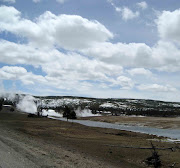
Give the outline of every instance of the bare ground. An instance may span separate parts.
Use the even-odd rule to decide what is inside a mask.
[[[49,168],[53,167],[66,168],[122,168],[130,168],[147,167],[144,160],[151,155],[152,150],[144,149],[122,148],[125,146],[146,147],[150,147],[150,143],[149,139],[153,139],[158,137],[137,133],[108,129],[87,127],[79,124],[53,120],[45,118],[28,118],[26,114],[22,114],[14,112],[9,112],[5,110],[0,113],[0,167],[5,168],[31,168],[36,167]],[[180,167],[179,161],[180,153],[179,145],[170,143],[157,141],[158,142],[153,142],[156,147],[164,148],[173,147],[174,151],[168,150],[160,150],[158,151],[161,156],[163,167],[168,167],[174,163],[176,163],[176,167]]]

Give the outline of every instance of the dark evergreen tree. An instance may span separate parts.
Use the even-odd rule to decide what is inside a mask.
[[[71,110],[70,109],[68,106],[65,106],[64,113],[63,112],[63,117],[66,117],[67,119],[68,122],[68,118],[69,120]]]
[[[64,113],[63,112],[63,117],[66,117],[67,119],[68,122],[68,119],[76,119],[76,114],[74,110],[72,110],[67,106],[65,106]]]

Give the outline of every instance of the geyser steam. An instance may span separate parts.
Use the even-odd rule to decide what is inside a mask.
[[[24,97],[23,96],[22,100],[19,100],[21,101],[17,104],[17,108],[22,111],[25,112],[35,114],[37,111],[37,107],[35,101],[34,103],[35,99],[33,96],[28,95]]]

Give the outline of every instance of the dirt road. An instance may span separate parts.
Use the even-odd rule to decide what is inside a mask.
[[[8,146],[7,143],[9,143],[9,145],[14,145],[9,139],[5,138],[1,135],[0,138],[0,167],[3,168],[22,168],[29,167],[36,168],[37,166],[30,160],[23,155],[21,154],[15,150],[14,150],[12,146]]]

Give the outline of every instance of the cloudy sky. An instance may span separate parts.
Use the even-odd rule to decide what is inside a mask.
[[[92,0],[88,1],[84,0],[0,0],[0,92],[5,92],[28,93],[35,95],[68,95],[94,97],[131,98],[139,98],[154,99],[170,101],[180,101],[180,0],[150,0],[146,1],[136,0]]]

